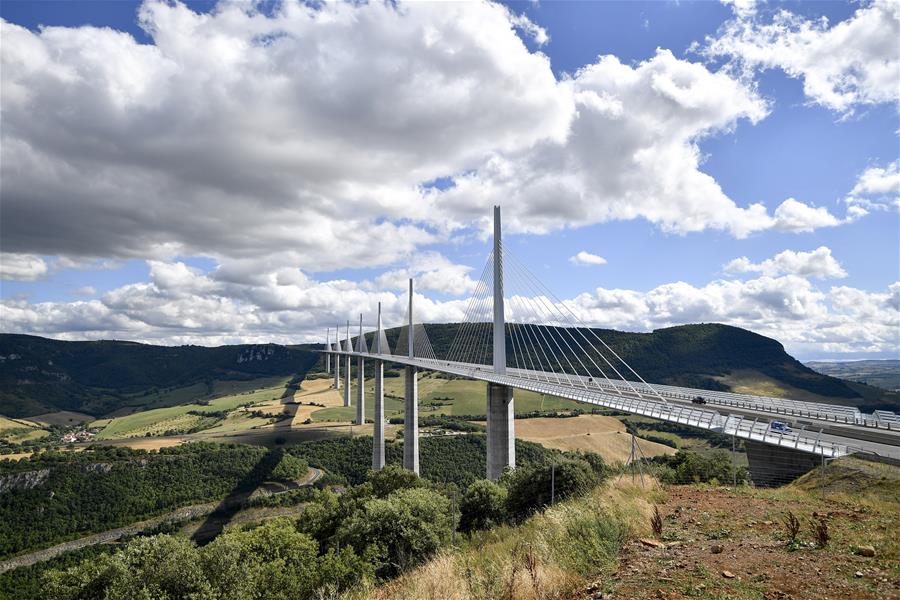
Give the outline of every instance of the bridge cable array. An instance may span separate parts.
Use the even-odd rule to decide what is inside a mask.
[[[644,381],[642,377],[566,304],[560,300],[501,243],[504,277],[504,298],[507,322],[505,328],[507,366],[515,376],[589,390],[598,388],[622,397],[627,394],[642,398],[649,395],[666,404],[662,396]],[[490,253],[483,269],[444,362],[467,365],[473,370],[485,370],[493,363],[493,294],[494,252]]]

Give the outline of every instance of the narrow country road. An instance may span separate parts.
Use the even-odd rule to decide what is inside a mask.
[[[28,566],[51,559],[63,553],[94,545],[116,541],[124,537],[134,535],[163,523],[189,520],[208,516],[221,506],[221,500],[183,507],[160,516],[134,523],[130,525],[93,534],[5,560],[0,562],[0,573],[21,567]],[[272,496],[315,484],[324,475],[320,469],[310,467],[306,478],[284,485],[284,489],[273,490],[264,483],[254,493],[244,499]]]

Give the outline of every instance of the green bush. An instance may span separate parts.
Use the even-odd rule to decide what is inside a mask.
[[[488,480],[477,480],[470,485],[464,493],[460,503],[460,531],[470,531],[480,529],[488,529],[504,522],[507,516],[506,510],[507,490],[499,485]]]
[[[437,492],[422,488],[396,490],[386,498],[374,498],[367,501],[350,515],[340,526],[338,534],[340,539],[360,553],[375,550],[381,559],[378,574],[382,576],[393,576],[406,569],[428,560],[443,545],[448,543],[455,527],[455,516],[452,512],[450,500]]]
[[[45,576],[44,597],[55,600],[84,600],[96,598],[118,600],[170,598],[189,598],[197,600],[240,600],[246,598],[261,598],[283,600],[315,597],[317,591],[327,588],[338,591],[350,589],[373,574],[370,557],[360,557],[350,547],[338,555],[332,551],[319,555],[317,544],[308,535],[298,532],[289,519],[279,517],[251,530],[227,532],[205,547],[199,549],[187,539],[166,535],[134,539],[121,550],[63,571],[51,571]]]
[[[502,480],[508,490],[507,509],[511,517],[517,521],[526,518],[536,511],[550,504],[552,499],[557,501],[586,492],[596,485],[598,478],[588,462],[578,459],[562,459],[553,464],[543,464],[520,468],[505,474]]]

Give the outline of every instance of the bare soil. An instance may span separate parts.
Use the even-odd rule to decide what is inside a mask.
[[[678,600],[686,598],[786,600],[866,599],[879,600],[900,598],[900,541],[897,537],[900,515],[896,503],[861,504],[840,495],[815,497],[786,490],[736,490],[683,486],[668,488],[667,499],[658,506],[664,522],[660,546],[654,547],[651,540],[629,542],[624,549],[615,582],[601,582],[588,590],[581,598],[652,599]],[[793,550],[787,545],[784,521],[789,510],[801,520],[800,542]],[[814,546],[812,522],[821,516],[826,520],[831,538],[824,549]],[[857,546],[873,545],[875,557],[859,556]]]

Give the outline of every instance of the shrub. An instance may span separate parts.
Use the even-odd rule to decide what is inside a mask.
[[[557,501],[586,492],[596,485],[598,479],[591,467],[586,461],[578,459],[564,459],[552,464],[541,464],[520,468],[504,475],[502,480],[508,490],[507,511],[514,520],[522,520],[539,509],[550,504],[552,498]]]
[[[460,504],[460,530],[467,531],[490,528],[505,521],[506,515],[507,490],[495,483],[487,480],[477,480],[468,487],[462,497]]]
[[[443,545],[448,543],[455,527],[455,516],[451,510],[450,500],[437,492],[422,488],[396,490],[386,498],[374,498],[366,502],[341,523],[338,533],[338,538],[360,553],[376,551],[380,559],[380,567],[377,572],[381,576],[392,576],[429,559]]]

